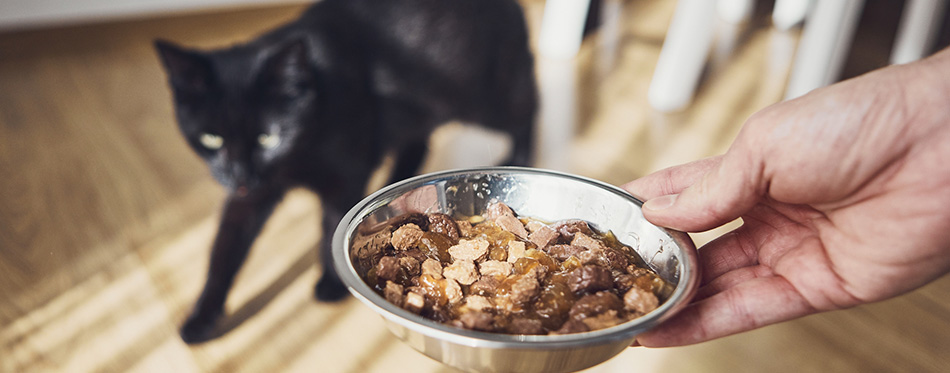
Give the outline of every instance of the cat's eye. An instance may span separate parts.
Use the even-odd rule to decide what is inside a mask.
[[[205,147],[209,149],[214,150],[220,149],[223,145],[224,141],[222,137],[217,135],[206,133],[202,133],[199,138],[200,143]]]
[[[258,141],[261,146],[266,149],[272,149],[276,147],[280,142],[280,137],[276,134],[262,134],[258,136]]]

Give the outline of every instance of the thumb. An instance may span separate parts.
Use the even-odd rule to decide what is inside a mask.
[[[731,151],[722,157],[722,161],[708,170],[699,181],[681,191],[680,193],[661,196],[647,200],[643,206],[643,214],[653,224],[687,232],[696,232],[708,230],[732,221],[751,209],[758,201],[767,188],[762,181],[762,167],[747,157],[741,157]]]

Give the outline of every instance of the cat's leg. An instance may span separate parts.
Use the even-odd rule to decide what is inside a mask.
[[[314,295],[317,300],[324,301],[335,301],[343,299],[348,293],[346,286],[341,281],[334,265],[332,253],[332,238],[341,221],[344,214],[362,199],[365,183],[369,180],[370,170],[349,177],[343,182],[351,187],[342,188],[334,192],[325,192],[320,195],[323,213],[322,222],[322,237],[318,246],[323,272],[315,287]]]
[[[535,78],[534,61],[527,44],[527,30],[522,17],[518,16],[512,18],[504,37],[498,45],[498,53],[506,58],[495,58],[493,91],[488,94],[488,99],[495,114],[489,125],[506,132],[512,137],[513,145],[511,156],[502,164],[518,166],[532,166],[533,154],[534,129],[539,97]]]
[[[506,100],[498,106],[505,108],[502,114],[502,129],[511,136],[513,143],[511,154],[503,164],[514,166],[531,166],[533,161],[533,149],[535,118],[538,105],[537,93],[533,73],[529,70],[514,80]]]
[[[318,245],[319,255],[323,269],[323,274],[315,286],[314,295],[317,300],[324,301],[337,301],[343,299],[348,293],[347,289],[340,279],[334,264],[332,254],[332,241],[333,235],[346,211],[341,209],[336,203],[329,203],[328,198],[322,198],[323,204],[322,233],[322,237]]]
[[[396,155],[395,163],[389,178],[388,184],[403,180],[413,176],[418,172],[428,152],[428,141],[423,140],[413,141],[399,149]]]
[[[521,119],[508,131],[512,139],[513,143],[511,155],[501,164],[511,166],[521,166],[530,167],[533,163],[533,146],[534,130],[533,126],[534,116],[533,114],[529,116],[522,112]]]
[[[496,75],[490,89],[485,93],[486,115],[478,121],[489,127],[503,131],[511,137],[513,145],[510,155],[502,164],[513,166],[531,166],[533,159],[533,148],[536,112],[538,108],[538,94],[532,57],[523,44],[516,36],[518,30],[513,30],[512,36],[500,47],[504,49],[504,55],[511,56],[495,67]]]
[[[196,343],[215,338],[215,329],[217,322],[223,314],[225,301],[236,274],[244,262],[252,244],[283,194],[283,191],[259,190],[244,197],[229,196],[225,206],[217,235],[212,246],[210,264],[204,288],[193,309],[180,331],[181,338],[187,343]]]
[[[428,141],[431,130],[434,126],[429,110],[415,103],[397,99],[384,99],[380,105],[380,117],[383,122],[382,126],[386,137],[381,139],[386,148],[396,148],[395,162],[387,184],[403,180],[417,174],[428,152]]]

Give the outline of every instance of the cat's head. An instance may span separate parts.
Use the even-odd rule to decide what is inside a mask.
[[[166,71],[174,99],[175,112],[180,129],[189,144],[207,163],[216,179],[226,187],[240,195],[263,185],[279,171],[282,160],[292,152],[307,122],[312,121],[318,106],[317,75],[308,61],[307,44],[302,39],[271,47],[246,46],[206,52],[183,48],[164,41],[156,41],[155,46]]]

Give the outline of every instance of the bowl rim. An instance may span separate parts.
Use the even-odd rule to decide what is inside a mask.
[[[355,297],[388,320],[416,332],[435,338],[473,347],[500,348],[567,348],[609,343],[624,340],[628,340],[668,319],[685,307],[697,291],[700,277],[697,252],[694,244],[688,235],[682,232],[660,227],[682,253],[679,260],[680,280],[681,284],[676,286],[669,299],[656,309],[640,317],[611,327],[588,332],[557,335],[522,335],[474,331],[451,326],[431,320],[396,306],[377,293],[364,282],[351,264],[349,245],[353,232],[365,216],[382,207],[381,201],[388,201],[407,191],[451,177],[492,174],[497,175],[528,174],[563,178],[591,185],[613,193],[642,207],[643,201],[621,188],[593,179],[558,171],[529,167],[497,166],[489,167],[461,168],[424,174],[403,180],[386,186],[364,198],[345,214],[333,235],[332,250],[333,265],[341,279]]]

